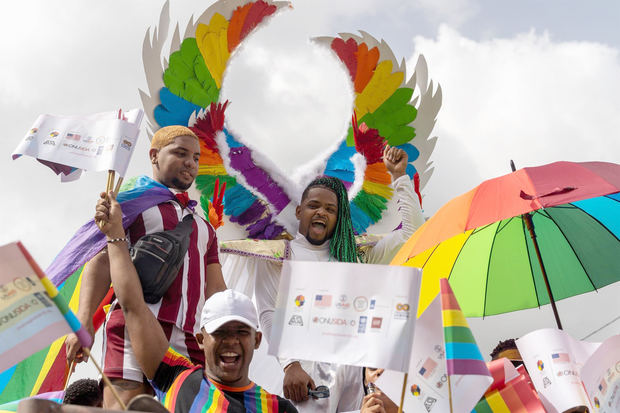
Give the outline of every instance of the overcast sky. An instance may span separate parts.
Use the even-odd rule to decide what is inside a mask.
[[[338,64],[307,41],[311,37],[363,30],[388,42],[398,59],[405,58],[410,73],[420,53],[426,57],[430,79],[441,84],[444,99],[433,135],[440,137],[431,159],[436,169],[425,191],[425,214],[430,216],[446,201],[468,190],[482,180],[509,172],[510,158],[520,167],[562,160],[582,161],[591,160],[620,161],[620,32],[616,29],[620,16],[619,2],[535,1],[508,2],[468,0],[423,1],[367,0],[294,0],[292,9],[281,13],[247,42],[225,81],[226,95],[232,102],[234,127],[256,138],[305,148],[304,143],[321,138],[326,146],[334,139],[347,116],[346,77]],[[96,195],[105,186],[105,173],[90,173],[74,183],[64,184],[47,168],[27,157],[12,162],[9,155],[40,113],[83,114],[141,106],[137,88],[146,88],[140,50],[146,30],[158,22],[162,1],[23,0],[6,3],[0,18],[0,55],[3,63],[0,69],[0,175],[4,180],[4,201],[0,206],[0,244],[21,239],[45,268],[76,228],[91,216]],[[620,291],[617,285],[599,292],[560,303],[560,310],[570,314],[564,322],[568,331],[579,339],[619,315],[618,306],[611,303]],[[502,338],[521,335],[536,328],[553,325],[550,309],[544,309],[473,321],[485,354]],[[171,1],[172,21],[180,21],[183,29],[191,13],[200,14],[211,2],[183,1]],[[127,175],[150,173],[147,157],[147,138],[143,132]],[[287,151],[266,150],[268,156],[288,170],[300,162]],[[620,331],[617,321],[591,338],[601,340]]]

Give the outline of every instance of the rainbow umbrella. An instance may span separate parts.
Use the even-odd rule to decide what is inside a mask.
[[[392,264],[423,268],[419,315],[438,293],[438,278],[447,277],[466,316],[477,317],[504,313],[551,303],[559,329],[561,324],[554,301],[599,289],[620,279],[620,165],[603,162],[558,162],[547,165],[525,168],[484,182],[470,191],[450,201],[414,233],[395,257]]]

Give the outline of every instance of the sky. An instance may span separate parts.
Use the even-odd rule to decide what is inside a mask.
[[[429,78],[441,86],[443,102],[433,134],[439,139],[431,158],[435,170],[425,190],[424,211],[428,217],[450,199],[470,189],[483,180],[510,172],[510,158],[520,167],[538,165],[559,160],[620,162],[620,149],[620,31],[620,3],[611,0],[591,2],[550,0],[513,2],[485,0],[407,1],[387,0],[293,0],[293,8],[282,12],[250,38],[230,66],[222,94],[232,101],[228,119],[245,138],[260,142],[266,155],[290,173],[340,134],[350,104],[345,74],[332,56],[309,41],[311,37],[363,30],[388,43],[398,59],[405,59],[409,75],[421,53],[427,61]],[[105,185],[105,173],[87,173],[77,182],[64,184],[47,168],[27,157],[12,161],[10,155],[40,113],[79,115],[142,106],[137,89],[146,87],[141,52],[146,29],[157,24],[163,1],[146,0],[97,2],[78,0],[28,0],[8,3],[0,17],[0,54],[4,63],[0,69],[0,175],[3,179],[4,201],[0,206],[0,245],[20,239],[45,268],[79,225],[91,217],[97,194]],[[558,303],[567,332],[580,339],[620,315],[613,301],[620,291],[617,285]],[[536,328],[553,326],[550,308],[544,308],[471,321],[484,355],[502,338],[517,337]],[[171,22],[179,21],[183,30],[191,14],[199,15],[211,2],[171,1]],[[142,132],[127,175],[149,174],[147,135]],[[616,321],[589,338],[598,341],[620,332],[620,322]]]

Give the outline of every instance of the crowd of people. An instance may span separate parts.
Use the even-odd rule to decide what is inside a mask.
[[[104,331],[103,372],[111,380],[102,386],[102,406],[107,409],[120,409],[138,395],[152,395],[171,412],[204,411],[335,412],[360,411],[365,413],[396,411],[398,406],[371,384],[383,370],[300,360],[279,360],[284,373],[283,397],[271,394],[250,379],[248,374],[253,355],[264,337],[269,341],[281,267],[272,261],[261,261],[252,266],[257,272],[255,292],[258,311],[250,298],[226,286],[218,256],[217,237],[214,228],[196,213],[186,193],[197,175],[200,152],[199,138],[189,129],[181,126],[169,126],[158,130],[153,137],[149,154],[152,165],[152,179],[175,193],[175,198],[143,210],[135,221],[124,227],[122,210],[113,193],[102,193],[97,203],[94,219],[107,238],[107,246],[92,259],[84,271],[77,316],[92,334],[92,316],[111,284],[116,296],[107,315]],[[402,226],[363,252],[356,247],[346,188],[339,179],[328,177],[316,178],[306,188],[296,209],[299,228],[297,235],[288,244],[288,260],[363,262],[387,264],[402,245],[423,222],[422,212],[411,181],[406,173],[407,155],[403,150],[387,146],[383,155],[384,164],[391,175]],[[140,278],[128,249],[145,235],[174,229],[189,218],[192,224],[187,251],[174,280],[156,303],[146,303]],[[67,339],[67,357],[70,362],[87,360],[77,336],[71,334]]]

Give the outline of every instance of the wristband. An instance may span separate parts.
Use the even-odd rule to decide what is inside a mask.
[[[113,243],[124,241],[124,242],[129,243],[129,239],[126,237],[122,237],[124,238],[117,238],[107,239],[107,242],[108,244]]]

